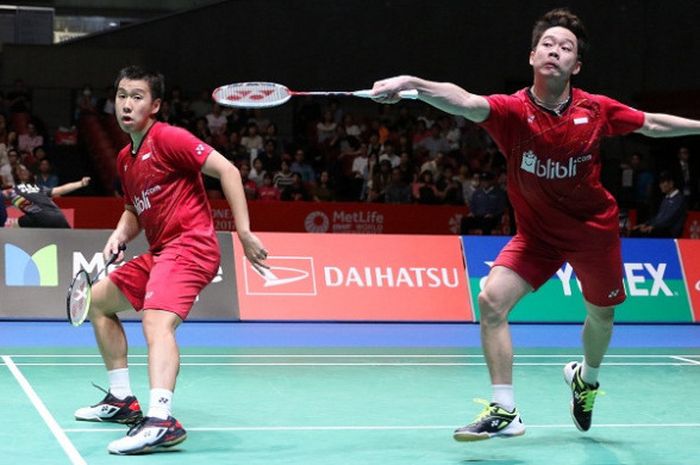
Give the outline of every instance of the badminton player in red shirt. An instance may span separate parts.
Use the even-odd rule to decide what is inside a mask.
[[[587,314],[583,329],[584,356],[582,362],[569,362],[564,369],[564,377],[572,392],[571,414],[575,424],[581,432],[590,429],[593,405],[598,389],[598,372],[612,334],[614,307],[625,300],[623,282],[617,204],[600,182],[601,163],[599,148],[602,138],[634,132],[653,137],[668,137],[700,134],[700,122],[663,114],[644,113],[604,96],[591,94],[571,86],[571,77],[580,72],[587,41],[585,30],[579,18],[564,8],[547,12],[534,26],[529,62],[534,72],[534,84],[511,95],[478,96],[450,83],[433,82],[410,76],[400,76],[376,82],[373,89],[376,100],[387,103],[398,102],[398,91],[416,89],[420,99],[437,108],[480,124],[489,132],[507,159],[508,194],[514,208],[518,226],[517,233],[499,254],[478,297],[482,345],[489,370],[493,392],[492,400],[474,422],[455,431],[454,438],[460,441],[476,441],[498,436],[507,437],[525,434],[525,427],[515,406],[512,379],[512,345],[507,318],[514,305],[527,294],[539,288],[566,260],[572,265],[581,283]]]
[[[172,414],[172,398],[179,367],[179,353],[174,331],[187,316],[198,294],[215,277],[220,261],[219,248],[203,183],[201,173],[220,179],[226,197],[234,215],[237,232],[249,261],[257,268],[263,267],[267,253],[259,239],[251,233],[245,196],[238,170],[220,154],[185,130],[156,121],[164,90],[163,75],[132,66],[121,70],[116,81],[116,115],[119,125],[131,138],[131,144],[119,152],[117,166],[124,193],[125,210],[104,248],[105,257],[119,252],[119,245],[130,241],[144,230],[150,251],[128,262],[93,287],[90,317],[98,344],[108,373],[110,388],[105,398],[94,406],[79,409],[74,413],[77,420],[120,422],[133,425],[126,436],[109,444],[108,452],[118,454],[143,453],[178,444],[186,438],[186,432]],[[148,370],[151,388],[149,409],[144,417],[130,386],[127,364],[127,341],[117,313],[132,307],[143,314],[142,325],[148,348]]]

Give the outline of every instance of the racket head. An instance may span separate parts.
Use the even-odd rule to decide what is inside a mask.
[[[226,107],[243,108],[266,108],[278,106],[284,104],[291,98],[292,94],[288,88],[280,84],[268,82],[245,82],[243,83],[234,83],[221,86],[215,89],[212,94],[212,98],[219,104]]]
[[[68,320],[74,326],[80,326],[86,319],[90,308],[91,298],[91,280],[86,270],[82,269],[74,277],[68,290],[66,303]]]

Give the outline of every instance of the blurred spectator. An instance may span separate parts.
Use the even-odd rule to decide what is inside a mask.
[[[81,90],[78,93],[75,104],[75,118],[76,122],[82,115],[92,115],[97,114],[97,99],[93,92],[91,85],[85,84]]]
[[[105,89],[105,97],[98,102],[98,106],[103,114],[108,115],[115,115],[115,92],[112,86],[107,86]]]
[[[657,237],[678,238],[682,234],[686,216],[686,207],[685,198],[675,186],[675,182],[670,172],[662,172],[659,181],[659,187],[664,196],[656,215],[650,220],[644,223],[636,225],[632,230],[630,235],[633,237]]]
[[[27,124],[27,133],[18,135],[18,149],[21,151],[26,151],[31,153],[36,147],[44,145],[44,139],[42,135],[38,133],[36,127],[34,123],[31,122]]]
[[[395,153],[395,149],[393,143],[388,140],[383,146],[383,150],[379,157],[379,161],[388,160],[392,168],[399,166],[401,160],[399,156]]]
[[[356,200],[360,200],[365,198],[366,187],[369,181],[370,165],[370,154],[367,144],[361,144],[360,148],[352,163],[352,168],[351,168],[353,179],[352,185],[353,199]],[[376,154],[374,156],[376,160]]]
[[[273,185],[278,188],[281,192],[288,186],[294,182],[293,175],[292,171],[290,169],[290,165],[288,161],[283,159],[280,163],[280,169],[274,174],[273,181]]]
[[[20,165],[20,161],[19,152],[13,148],[9,148],[7,151],[8,162],[10,166],[13,179],[13,185],[19,182],[16,176],[16,172]]]
[[[164,122],[173,125],[177,125],[177,119],[170,102],[164,99],[161,103],[159,112],[157,116],[158,121]]]
[[[427,153],[429,159],[432,159],[436,157],[438,153],[447,153],[450,149],[450,145],[446,138],[442,135],[440,125],[434,124],[430,129],[430,135],[413,146],[418,150]]]
[[[8,157],[8,152],[4,144],[0,144],[0,188],[9,187],[14,186],[13,168]]]
[[[191,100],[188,110],[192,111],[194,118],[205,117],[211,111],[212,105],[211,92],[207,89],[202,89],[197,97]]]
[[[292,183],[286,186],[282,191],[281,196],[281,200],[286,201],[305,201],[309,200],[309,194],[303,182],[301,174],[297,172],[292,172]]]
[[[53,168],[50,161],[46,158],[43,158],[38,165],[38,173],[36,177],[36,184],[40,187],[44,187],[51,188],[59,186],[59,178],[53,172]]]
[[[31,112],[32,104],[32,99],[30,90],[26,87],[25,82],[21,79],[16,79],[14,83],[14,88],[7,93],[6,97],[8,109],[10,113],[19,112]]]
[[[327,141],[331,139],[334,135],[336,131],[337,124],[335,121],[333,113],[329,110],[324,112],[322,120],[316,124],[317,142],[319,144],[323,144]]]
[[[9,130],[7,126],[7,119],[5,115],[0,113],[0,144],[8,145],[8,140]]]
[[[384,159],[373,167],[367,199],[370,202],[384,202],[385,198],[386,190],[390,184],[392,175],[391,174],[392,168],[391,163],[388,159]]]
[[[433,173],[429,170],[422,171],[417,181],[412,184],[412,194],[415,201],[421,204],[435,204],[439,203],[437,187],[435,186]]]
[[[643,222],[648,219],[650,213],[649,208],[652,197],[653,177],[652,173],[643,166],[641,154],[637,153],[633,153],[629,158],[628,162],[621,165],[622,173],[622,178],[620,200],[621,207],[626,208],[636,209],[639,221]]]
[[[255,123],[247,124],[247,129],[241,140],[241,144],[245,147],[252,157],[258,156],[256,154],[264,148],[264,142],[262,137],[258,131],[258,127]]]
[[[211,110],[205,117],[207,122],[208,129],[214,137],[226,133],[228,121],[226,117],[222,112],[221,106],[217,103],[213,103]]]
[[[462,196],[466,204],[469,205],[471,204],[471,200],[475,191],[479,184],[479,177],[478,173],[471,174],[470,170],[466,164],[462,164],[459,168],[459,172],[458,177],[460,183],[462,187]]]
[[[258,187],[263,184],[263,177],[267,172],[264,167],[262,160],[258,157],[253,160],[253,165],[250,171],[249,178],[255,182]]]
[[[241,140],[240,135],[238,131],[232,131],[228,137],[228,148],[225,152],[228,159],[234,161],[234,163],[239,163],[245,161],[250,162],[251,158],[255,158],[250,155],[247,148],[241,144]]]
[[[208,127],[206,119],[204,117],[200,117],[195,120],[195,126],[192,132],[195,136],[209,145],[213,145],[213,140],[211,132]]]
[[[393,168],[391,171],[391,180],[385,191],[384,198],[384,202],[390,204],[410,204],[412,201],[411,189],[405,180],[402,171],[398,168]]]
[[[280,200],[281,192],[273,183],[273,179],[270,173],[266,172],[263,176],[263,184],[259,187],[258,192],[258,198],[262,201],[273,201]]]
[[[290,164],[290,171],[299,173],[302,177],[302,181],[307,184],[315,182],[315,173],[313,168],[306,162],[304,150],[300,149],[296,149],[294,156],[294,161]]]
[[[480,176],[480,184],[472,196],[471,206],[469,214],[462,218],[461,227],[461,234],[469,234],[475,230],[479,230],[484,235],[490,235],[492,230],[496,228],[501,224],[501,220],[507,206],[507,200],[506,193],[496,183],[496,178],[494,174],[490,172],[483,172]]]
[[[239,168],[239,170],[246,198],[246,199],[251,200],[256,200],[258,197],[258,187],[255,181],[249,178],[250,172],[251,171],[250,166],[246,163],[242,163]]]
[[[318,183],[314,184],[312,197],[314,201],[319,202],[328,202],[334,200],[334,193],[331,185],[330,176],[328,171],[325,170],[320,173]]]
[[[683,146],[678,149],[677,160],[673,167],[672,173],[675,180],[678,180],[678,188],[685,199],[685,203],[687,207],[692,208],[698,207],[698,189],[700,182],[700,167],[697,159],[691,157],[689,147]]]
[[[360,137],[363,131],[363,128],[355,122],[352,114],[348,113],[343,116],[343,125],[344,132],[347,136]]]
[[[452,167],[448,165],[444,167],[436,183],[436,186],[438,190],[439,196],[443,203],[449,205],[464,205],[465,203],[463,196],[461,183],[459,182],[459,178],[454,175],[454,172]]]

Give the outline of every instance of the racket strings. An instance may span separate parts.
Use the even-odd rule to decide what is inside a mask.
[[[272,84],[254,83],[239,84],[226,86],[217,89],[215,97],[221,103],[237,104],[250,103],[261,103],[281,101],[287,99],[291,95],[288,89],[282,86]]]

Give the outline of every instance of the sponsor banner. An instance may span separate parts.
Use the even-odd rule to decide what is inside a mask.
[[[624,285],[628,299],[616,308],[616,322],[686,322],[691,321],[687,294],[674,240],[658,239],[623,239],[622,246],[624,269]],[[569,264],[565,263],[554,276],[537,291],[528,295],[517,304],[510,316],[510,321],[519,322],[582,322],[586,314],[581,291],[575,272]],[[484,237],[464,236],[463,241],[470,284],[472,302],[478,319],[477,296],[483,286],[490,267],[509,237]]]
[[[393,205],[366,203],[306,202],[264,202],[250,201],[248,205],[253,230],[274,232],[357,233],[380,234],[458,234],[462,215],[466,213],[466,207],[413,205]],[[123,199],[114,198],[63,197],[54,200],[63,208],[75,208],[75,228],[113,229],[124,208]],[[212,210],[216,230],[231,231],[235,229],[234,218],[225,200],[211,200]],[[138,207],[145,206],[149,199],[136,197],[133,203]]]
[[[15,208],[10,208],[8,205],[7,212],[7,219],[5,223],[5,227],[14,227],[17,223],[19,218],[25,214],[19,210]],[[72,208],[62,208],[61,210],[65,217],[68,223],[72,228],[75,227],[75,210]]]
[[[112,230],[7,229],[0,236],[0,318],[21,319],[66,319],[66,293],[70,282],[79,269],[83,268],[93,275],[104,268],[105,261],[101,251]],[[200,295],[191,312],[189,320],[228,320],[237,319],[237,300],[235,290],[235,271],[232,266],[232,248],[230,233],[219,233],[218,237],[222,253],[222,266],[213,281]],[[128,245],[126,259],[131,259],[147,250],[147,243],[142,234]],[[123,318],[132,319],[139,317],[134,311],[122,313]],[[111,271],[120,265],[110,267]]]
[[[684,227],[683,237],[693,239],[700,239],[700,211],[688,211]]]
[[[681,239],[677,241],[688,290],[693,310],[693,321],[700,322],[700,241],[694,240]]]
[[[259,233],[269,252],[267,263],[270,268],[261,274],[254,270],[244,255],[238,238],[234,235],[234,252],[241,320],[308,320],[431,321],[474,321],[467,293],[465,272],[458,236],[373,236],[340,234],[336,235]]]

